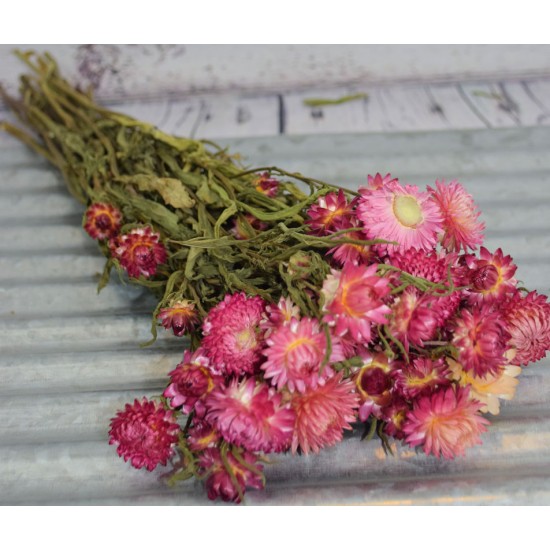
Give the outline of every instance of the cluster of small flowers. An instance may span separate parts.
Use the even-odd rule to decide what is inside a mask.
[[[351,202],[343,191],[328,193],[308,210],[308,224],[311,234],[340,240],[326,255],[332,268],[318,296],[321,313],[318,318],[304,316],[287,296],[274,304],[244,293],[228,294],[203,320],[200,348],[184,353],[183,361],[170,373],[170,382],[164,393],[166,406],[146,401],[130,404],[112,420],[110,443],[118,445],[118,453],[137,467],[153,469],[175,455],[177,446],[191,453],[193,473],[206,481],[208,497],[239,502],[247,488],[263,487],[262,454],[287,452],[315,453],[342,440],[344,430],[351,429],[354,421],[377,423],[381,437],[391,436],[427,453],[451,459],[478,443],[489,422],[481,413],[499,413],[499,399],[512,399],[521,367],[542,358],[550,347],[550,307],[545,296],[520,291],[514,278],[516,267],[500,249],[492,253],[481,246],[484,228],[473,200],[458,182],[440,183],[424,192],[377,173]],[[193,304],[181,300],[162,310],[158,319],[177,334],[192,330],[197,318]],[[181,430],[175,420],[176,410],[190,416],[187,426]]]
[[[124,234],[120,233],[122,218],[122,214],[115,206],[105,203],[94,203],[86,211],[84,217],[84,230],[94,239],[107,242],[112,256],[131,277],[138,278],[142,276],[146,278],[153,276],[157,271],[158,266],[166,262],[168,253],[160,240],[160,234],[153,231],[148,225],[134,228]]]

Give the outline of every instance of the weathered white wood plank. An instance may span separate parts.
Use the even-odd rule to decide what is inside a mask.
[[[519,120],[516,113],[517,106],[506,100],[499,87],[494,84],[478,83],[465,83],[460,85],[465,97],[465,101],[471,104],[472,108],[485,123],[489,127],[509,127],[519,125]]]
[[[528,93],[524,82],[503,82],[500,86],[501,95],[505,98],[505,104],[511,107],[515,107],[514,111],[520,125],[525,126],[547,125],[550,124],[550,118],[545,110],[539,102],[535,101],[532,95]]]

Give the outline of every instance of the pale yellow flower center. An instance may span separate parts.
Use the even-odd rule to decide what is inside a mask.
[[[413,228],[423,221],[422,210],[416,198],[409,195],[399,195],[394,198],[393,205],[393,211],[399,223],[407,227]]]

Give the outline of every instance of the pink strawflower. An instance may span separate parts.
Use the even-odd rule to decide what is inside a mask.
[[[359,417],[361,421],[365,422],[371,414],[378,417],[382,407],[389,405],[392,399],[393,380],[391,375],[392,371],[388,357],[383,353],[377,353],[362,366],[353,377],[356,387],[356,391],[360,400]]]
[[[342,374],[338,374],[326,381],[325,385],[309,389],[304,394],[297,393],[292,395],[291,403],[296,415],[296,420],[292,444],[292,452],[295,453],[299,449],[306,454],[310,452],[318,453],[321,448],[333,445],[342,440],[344,430],[352,428],[350,424],[355,421],[355,416],[358,405],[358,399],[354,391],[355,385],[350,379],[342,379]]]
[[[333,232],[351,227],[355,214],[353,210],[355,205],[355,201],[348,202],[347,197],[341,188],[337,194],[333,192],[319,198],[317,202],[312,205],[307,212],[308,219],[307,223],[310,228],[312,234],[321,235],[326,235]]]
[[[335,331],[338,336],[343,336],[348,332],[354,340],[369,342],[371,338],[371,329],[372,323],[384,324],[388,322],[386,316],[391,311],[388,306],[384,304],[383,300],[390,292],[389,280],[376,274],[377,266],[374,264],[370,266],[360,266],[348,265],[341,271],[332,270],[325,280],[322,288],[324,319],[328,324],[335,327]]]
[[[433,360],[426,357],[417,357],[413,359],[411,364],[401,364],[399,369],[394,372],[395,386],[396,390],[407,399],[412,399],[427,392],[441,387],[450,385],[450,371],[447,365],[443,359]]]
[[[160,241],[160,235],[147,226],[134,229],[123,235],[119,235],[112,244],[112,248],[113,256],[118,259],[121,265],[127,272],[130,277],[138,278],[141,275],[148,277],[155,275],[158,265],[165,263],[167,260],[167,253],[165,247]]]
[[[205,483],[208,497],[211,501],[220,498],[226,502],[240,503],[247,488],[264,489],[263,465],[257,463],[257,458],[254,454],[244,451],[240,453],[240,461],[236,459],[233,453],[238,451],[228,452],[223,458],[219,448],[208,448],[201,455],[199,461],[199,474],[208,476]]]
[[[233,443],[250,451],[281,452],[290,447],[295,415],[289,404],[281,405],[282,395],[264,383],[259,383],[253,378],[241,380],[233,379],[228,386],[212,392],[207,399],[206,404],[207,411],[206,420],[216,428],[226,441]]]
[[[169,373],[170,379],[170,383],[162,395],[170,400],[170,404],[172,408],[182,407],[182,412],[187,415],[195,408],[200,417],[204,411],[203,404],[198,402],[206,397],[214,388],[219,386],[223,381],[222,377],[213,373],[209,367],[209,359],[203,355],[203,350],[200,348],[192,354],[189,350],[185,350],[182,362],[178,364],[174,370]]]
[[[265,333],[266,338],[277,328],[284,325],[289,325],[292,319],[300,320],[300,309],[292,301],[289,297],[281,297],[277,305],[269,304],[266,306],[264,316],[260,324]]]
[[[277,195],[280,183],[277,179],[272,177],[268,172],[263,172],[255,181],[255,189],[259,192],[269,197],[274,197]]]
[[[221,436],[215,428],[207,422],[203,420],[198,421],[194,420],[192,428],[191,426],[187,433],[187,443],[191,451],[196,452],[201,452],[208,448],[213,448],[217,446],[221,438]]]
[[[184,335],[193,331],[195,326],[198,321],[198,317],[194,302],[187,300],[180,300],[172,303],[168,308],[161,308],[157,318],[165,329],[172,329],[174,335],[179,337]]]
[[[502,251],[499,247],[492,255],[486,248],[480,247],[480,258],[476,258],[472,255],[466,256],[466,263],[470,270],[469,276],[472,290],[477,294],[473,295],[484,300],[499,300],[507,294],[514,294],[517,282],[514,277],[517,267],[513,262],[511,256],[504,256]]]
[[[506,322],[506,327],[510,335],[509,345],[515,349],[516,353],[513,363],[525,366],[532,362],[542,359],[550,348],[550,306],[545,295],[538,295],[534,290],[523,297],[518,293],[507,302],[503,309]]]
[[[483,243],[483,233],[486,224],[478,221],[480,213],[471,196],[458,181],[454,180],[447,184],[442,181],[435,181],[436,189],[428,188],[432,198],[439,207],[443,217],[443,227],[444,233],[440,243],[449,252],[460,252],[460,250],[475,249]]]
[[[364,224],[368,239],[384,239],[398,244],[383,245],[390,254],[397,250],[405,250],[411,247],[427,250],[433,249],[437,242],[437,236],[442,228],[442,218],[437,205],[432,199],[428,193],[419,192],[417,187],[408,185],[404,187],[394,182],[376,190],[362,191],[362,195],[357,208],[358,216]]]
[[[109,445],[118,445],[117,450],[118,455],[131,463],[133,467],[139,469],[145,466],[150,472],[160,464],[165,465],[170,457],[174,455],[174,446],[178,439],[180,428],[175,419],[173,411],[165,409],[163,405],[143,398],[141,402],[136,399],[133,405],[126,403],[124,411],[118,411],[116,416],[110,420]]]
[[[216,372],[226,375],[233,375],[252,374],[262,359],[263,341],[260,328],[260,324],[265,308],[265,302],[258,296],[248,297],[243,293],[230,294],[226,295],[223,301],[210,310],[203,324],[203,335],[202,345],[205,354],[210,360],[211,368]]]
[[[415,287],[409,286],[398,297],[392,306],[388,324],[388,329],[395,338],[402,342],[408,351],[410,343],[417,346],[422,346],[425,341],[429,341],[435,336],[437,329],[440,324],[440,317],[437,308],[432,307],[433,297],[427,294],[422,294]]]
[[[327,341],[325,333],[316,319],[306,318],[299,320],[292,318],[289,324],[282,325],[265,340],[268,346],[264,351],[267,361],[261,365],[265,378],[279,389],[287,385],[291,392],[305,392],[307,388],[314,388],[325,383],[325,379],[332,374],[332,369],[327,365],[323,367],[327,346]],[[330,362],[340,361],[344,358],[341,347],[337,341],[333,341]]]
[[[447,459],[451,459],[459,455],[464,455],[465,449],[477,444],[481,444],[480,434],[486,431],[486,426],[490,422],[479,414],[479,410],[482,405],[479,401],[471,399],[467,388],[459,387],[450,387],[437,390],[433,394],[419,397],[414,403],[413,410],[408,413],[402,429],[406,435],[406,441],[411,447],[422,445],[424,451],[427,455],[432,454],[438,457],[442,456]]]
[[[101,240],[110,239],[116,236],[120,229],[122,217],[121,213],[117,208],[112,205],[104,203],[94,203],[86,210],[84,218],[85,219],[84,228],[87,233],[94,239]]]
[[[460,362],[466,372],[473,370],[476,376],[482,377],[488,374],[494,374],[498,372],[502,365],[506,363],[505,353],[507,349],[507,341],[509,337],[504,320],[499,312],[493,310],[485,304],[481,306],[475,306],[470,309],[464,308],[460,310],[458,318],[454,322],[453,338],[452,343],[457,348]]]

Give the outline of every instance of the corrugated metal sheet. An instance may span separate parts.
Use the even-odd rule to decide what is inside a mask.
[[[200,483],[189,483],[169,490],[157,475],[135,470],[124,464],[107,444],[108,421],[117,409],[133,398],[161,393],[166,374],[182,355],[182,341],[164,336],[150,349],[139,349],[138,344],[148,339],[152,301],[143,291],[115,282],[97,296],[96,283],[103,259],[79,226],[82,210],[68,195],[55,171],[17,144],[0,152],[0,504],[89,503],[93,504],[208,504]],[[278,165],[329,181],[356,187],[364,182],[367,173],[390,171],[406,182],[423,185],[439,178],[459,178],[476,197],[488,227],[486,245],[491,249],[501,247],[519,263],[518,277],[528,286],[547,293],[550,287],[550,128],[525,128],[513,130],[411,134],[268,138],[228,142],[234,150],[244,153],[252,165]],[[398,446],[394,456],[386,456],[376,441],[362,442],[353,433],[340,445],[309,457],[276,456],[267,468],[268,488],[263,492],[249,492],[249,504],[550,504],[550,361],[545,360],[525,370],[514,401],[505,404],[480,446],[454,461],[441,461]]]

